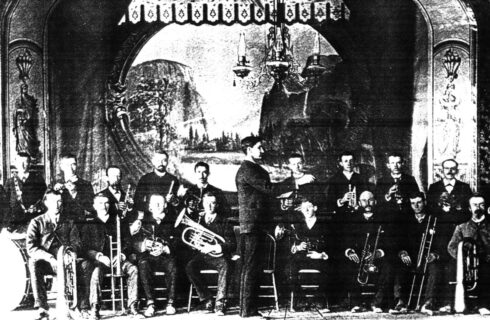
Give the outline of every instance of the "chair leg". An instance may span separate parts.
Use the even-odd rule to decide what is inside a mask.
[[[291,291],[290,296],[290,312],[294,312],[294,291]]]
[[[275,276],[274,272],[270,275],[272,275],[272,279],[274,294],[275,303],[275,307],[276,311],[279,311],[278,296],[277,288],[276,285]]]
[[[192,297],[193,287],[192,283],[190,284],[189,295],[188,300],[187,311],[189,314],[191,307]]]

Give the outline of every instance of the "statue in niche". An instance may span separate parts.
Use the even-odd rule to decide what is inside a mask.
[[[462,121],[459,109],[461,99],[457,97],[456,87],[453,76],[450,76],[445,90],[440,100],[440,104],[446,117],[442,117],[438,120],[442,123],[442,137],[445,137],[439,143],[439,151],[441,158],[456,158],[458,153],[460,152],[459,142],[461,130]]]
[[[21,86],[21,94],[15,103],[15,110],[13,122],[13,130],[16,141],[16,149],[17,153],[23,152],[29,154],[34,159],[36,158],[39,151],[40,143],[37,138],[37,129],[39,124],[37,100],[33,96],[28,93],[28,85],[24,82]]]

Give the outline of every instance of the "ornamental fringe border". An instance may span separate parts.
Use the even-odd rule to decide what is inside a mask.
[[[278,5],[278,11],[274,9],[275,0],[199,0],[195,1],[155,0],[133,0],[130,4],[127,12],[120,21],[119,26],[128,22],[135,24],[142,21],[150,23],[159,22],[166,24],[174,23],[181,24],[215,24],[219,23],[230,24],[236,23],[245,24],[254,23],[259,24],[276,22],[276,17],[281,21],[290,24],[297,22],[302,23],[349,20],[350,12],[342,0],[325,0],[317,1],[313,0],[307,1],[286,0]]]

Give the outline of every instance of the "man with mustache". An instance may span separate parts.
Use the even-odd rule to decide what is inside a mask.
[[[77,170],[77,161],[75,156],[71,154],[64,154],[60,156],[60,168],[63,174],[63,180],[56,183],[54,187],[55,190],[60,190],[63,199],[64,209],[64,214],[69,215],[70,219],[77,221],[84,221],[89,216],[92,211],[92,203],[94,195],[92,184],[78,176],[76,172]]]
[[[345,232],[346,240],[345,250],[344,254],[348,261],[343,263],[346,268],[342,268],[349,278],[345,280],[351,295],[351,301],[354,306],[350,311],[355,313],[365,311],[361,306],[361,288],[358,278],[360,263],[373,264],[378,269],[377,274],[369,274],[369,284],[375,281],[376,291],[371,304],[372,311],[376,313],[381,313],[385,298],[388,289],[392,287],[392,268],[395,252],[396,237],[390,215],[385,212],[377,203],[372,192],[368,191],[363,191],[359,197],[359,210],[349,217]],[[367,237],[370,248],[369,252],[363,253]],[[374,252],[374,245],[379,234],[379,236],[376,250]]]
[[[156,150],[152,158],[153,171],[142,176],[137,185],[136,189],[134,203],[135,201],[135,208],[138,212],[138,219],[140,220],[144,217],[144,212],[148,212],[148,203],[152,194],[159,194],[164,196],[167,203],[171,204],[174,202],[179,186],[179,181],[175,176],[167,172],[167,169],[169,157],[167,152]]]
[[[458,162],[453,159],[447,159],[442,162],[443,179],[430,185],[427,195],[428,204],[432,210],[436,209],[442,193],[447,192],[449,195],[449,200],[446,206],[441,209],[448,211],[454,209],[461,212],[464,211],[463,206],[467,205],[467,201],[472,193],[470,186],[467,184],[455,178],[458,173]]]
[[[468,200],[471,216],[470,220],[457,226],[449,243],[447,248],[450,255],[455,259],[457,258],[458,246],[460,242],[469,239],[476,243],[478,257],[479,261],[478,268],[478,284],[476,290],[477,299],[475,307],[481,315],[490,315],[490,252],[490,221],[487,217],[486,212],[486,205],[484,197],[480,194],[474,193]]]

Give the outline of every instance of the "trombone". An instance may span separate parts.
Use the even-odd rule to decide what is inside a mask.
[[[413,296],[417,286],[417,282],[419,282],[416,304],[415,310],[420,310],[420,303],[422,296],[425,280],[427,268],[429,261],[433,240],[434,235],[437,222],[437,217],[429,216],[426,227],[425,231],[422,235],[418,253],[417,262],[412,280],[411,288],[408,300],[407,307],[409,308],[411,304]]]
[[[358,283],[362,285],[366,285],[368,283],[370,274],[378,273],[379,269],[374,263],[376,252],[378,248],[379,240],[380,236],[383,231],[381,226],[379,226],[377,232],[373,247],[372,248],[369,242],[370,238],[370,233],[366,233],[366,238],[361,257],[359,264],[357,279]]]

